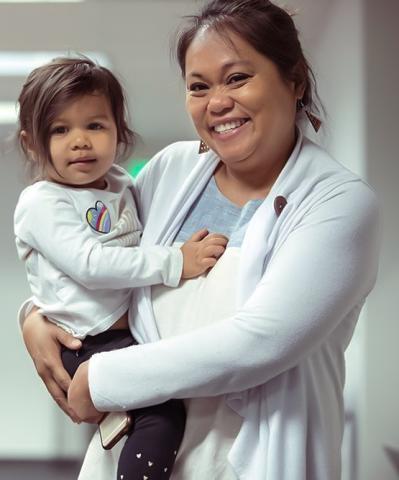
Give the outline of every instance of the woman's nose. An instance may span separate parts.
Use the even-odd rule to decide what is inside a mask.
[[[229,110],[234,107],[234,100],[222,89],[218,89],[220,90],[214,92],[211,96],[208,103],[208,110],[213,113],[219,114]]]

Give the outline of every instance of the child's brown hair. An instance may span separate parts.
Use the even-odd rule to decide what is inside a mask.
[[[31,72],[24,84],[18,100],[19,106],[19,125],[18,136],[21,147],[29,164],[32,176],[42,178],[47,165],[52,162],[49,150],[51,124],[60,112],[65,108],[67,104],[84,95],[96,93],[103,94],[109,101],[117,129],[117,137],[119,157],[124,159],[129,155],[134,144],[135,134],[128,126],[125,96],[122,87],[116,77],[106,68],[98,65],[88,58],[83,56],[74,58],[57,58],[46,64],[37,68]]]

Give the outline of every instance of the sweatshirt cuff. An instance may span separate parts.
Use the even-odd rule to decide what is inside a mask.
[[[34,306],[33,300],[32,302],[33,297],[31,297],[25,301],[21,306],[17,314],[17,321],[20,332],[22,333],[22,330],[23,324],[27,316],[32,310]]]
[[[164,285],[168,287],[177,287],[180,282],[183,270],[183,254],[180,247],[168,247],[170,250],[170,260],[169,267],[167,270],[168,273],[164,281]]]

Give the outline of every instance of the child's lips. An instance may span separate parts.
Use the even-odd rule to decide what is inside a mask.
[[[91,157],[83,157],[85,158],[81,158],[75,159],[70,161],[70,164],[80,164],[91,163],[96,161],[96,159]]]

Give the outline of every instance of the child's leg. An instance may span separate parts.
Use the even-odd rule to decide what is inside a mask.
[[[166,480],[170,478],[177,452],[183,438],[186,415],[183,402],[179,400],[171,400],[163,404],[132,411],[134,424],[121,453],[118,466],[117,480]]]
[[[64,367],[67,370],[71,377],[73,377],[79,365],[90,358],[93,354],[123,348],[137,344],[137,342],[131,334],[129,330],[123,330],[111,329],[99,334],[95,336],[88,336],[83,340],[81,349],[77,350],[70,350],[64,347],[61,350],[61,356]]]

